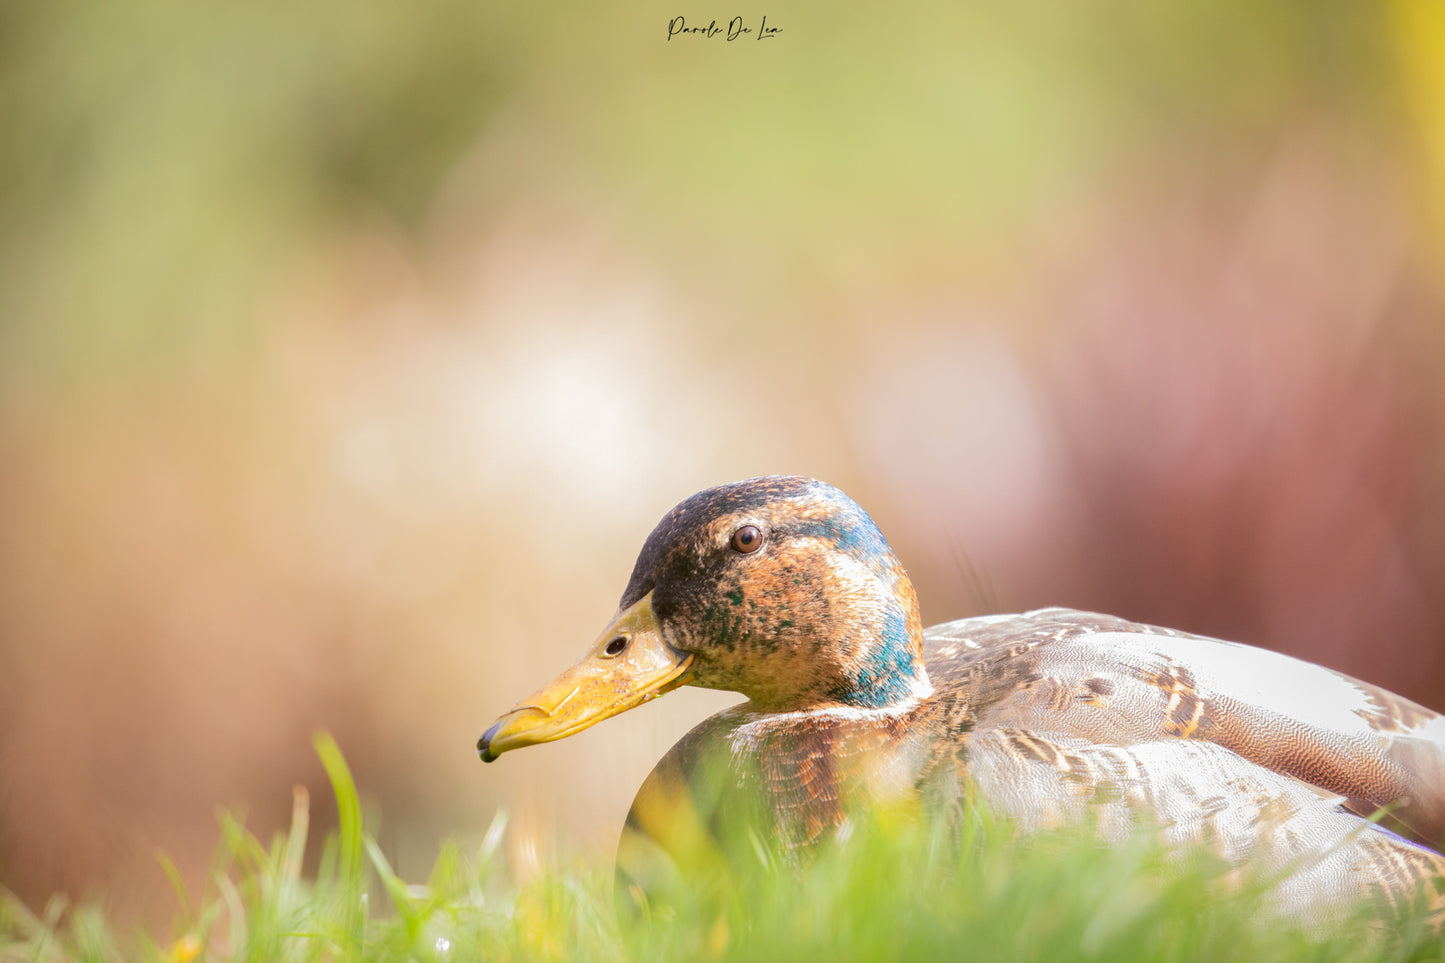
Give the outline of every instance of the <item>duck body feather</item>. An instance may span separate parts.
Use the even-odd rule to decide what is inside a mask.
[[[924,630],[924,662],[935,691],[911,703],[880,709],[837,706],[793,712],[756,711],[747,702],[705,719],[665,756],[639,792],[628,817],[618,862],[626,882],[639,849],[688,850],[696,839],[678,840],[668,820],[681,810],[699,815],[718,836],[727,817],[765,827],[782,852],[798,853],[841,831],[859,807],[913,805],[958,816],[966,799],[1008,819],[1023,833],[1085,825],[1109,844],[1152,829],[1172,852],[1207,851],[1223,861],[1279,878],[1271,893],[1276,910],[1317,922],[1366,896],[1397,912],[1413,908],[1423,892],[1433,910],[1444,911],[1445,856],[1440,855],[1445,809],[1445,719],[1409,700],[1317,665],[1254,647],[1071,609],[1053,608],[1021,614],[960,619]],[[722,787],[704,781],[726,772]]]

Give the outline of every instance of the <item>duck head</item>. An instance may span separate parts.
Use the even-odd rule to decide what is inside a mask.
[[[753,712],[788,712],[829,707],[881,708],[913,701],[932,692],[922,660],[922,633],[914,589],[890,547],[867,513],[840,490],[810,478],[772,475],[701,491],[671,510],[646,539],[615,616],[581,661],[500,718],[480,739],[477,750],[485,762],[515,748],[563,738],[684,684],[735,691],[748,697]]]

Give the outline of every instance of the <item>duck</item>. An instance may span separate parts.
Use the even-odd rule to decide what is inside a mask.
[[[686,685],[732,691],[747,699],[699,723],[664,755],[638,791],[623,829],[617,870],[635,895],[657,857],[676,857],[721,817],[752,819],[781,854],[805,853],[847,832],[861,806],[911,806],[927,818],[947,819],[970,799],[1009,821],[1021,835],[1079,825],[1107,843],[1122,843],[1146,825],[1171,849],[1207,851],[1225,862],[1275,874],[1271,900],[1283,912],[1318,921],[1369,898],[1401,912],[1424,901],[1435,920],[1445,913],[1445,719],[1397,694],[1312,663],[1256,647],[1063,607],[967,618],[923,628],[913,583],[876,524],[852,498],[825,482],[801,476],[765,476],[702,490],[671,509],[645,539],[615,614],[580,661],[498,718],[476,744],[485,763],[520,748],[562,739]]]

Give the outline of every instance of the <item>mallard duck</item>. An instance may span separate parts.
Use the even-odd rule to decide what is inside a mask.
[[[956,806],[966,788],[1025,832],[1077,823],[1116,841],[1152,820],[1169,846],[1207,848],[1223,859],[1282,874],[1274,896],[1283,907],[1315,916],[1370,894],[1398,905],[1423,897],[1445,910],[1445,720],[1401,696],[1310,663],[1249,646],[1064,608],[964,619],[923,629],[912,584],[886,540],[864,510],[838,489],[814,479],[775,475],[700,491],[671,510],[647,537],[615,614],[582,661],[499,718],[477,743],[484,762],[521,747],[563,738],[686,684],[739,692],[749,700],[706,719],[669,751],[644,783],[629,813],[623,847],[677,842],[658,815],[687,797],[706,759],[721,758],[785,851],[814,845],[843,826],[857,803],[921,801],[926,810]]]

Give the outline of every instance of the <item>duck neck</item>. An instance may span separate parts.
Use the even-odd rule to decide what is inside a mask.
[[[831,701],[858,708],[879,709],[910,704],[931,694],[933,689],[923,662],[922,633],[915,594],[905,575],[896,584],[888,602],[875,617],[863,621],[859,635],[840,647],[837,666],[840,675],[826,694]]]

